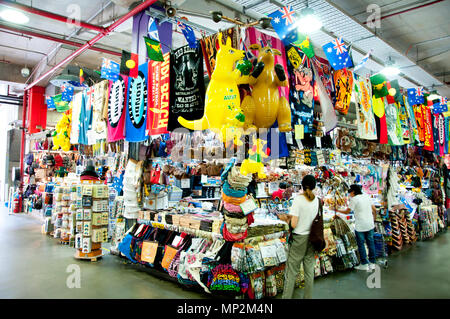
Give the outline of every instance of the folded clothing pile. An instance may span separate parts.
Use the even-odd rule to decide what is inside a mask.
[[[143,165],[143,161],[137,161],[130,159],[127,164],[125,171],[123,184],[124,210],[124,217],[128,219],[137,219],[139,214],[140,208],[141,196],[142,198],[141,190]]]

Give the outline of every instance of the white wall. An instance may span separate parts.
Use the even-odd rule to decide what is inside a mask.
[[[11,105],[4,104],[0,104],[0,117],[3,121],[0,121],[0,154],[5,154],[4,156],[0,155],[0,200],[4,200],[7,198],[8,186],[10,182],[7,178],[8,174],[9,166],[9,155],[7,152],[8,142],[7,137],[8,137],[7,133],[10,128],[11,127],[7,124],[13,121],[18,119],[18,111],[19,107]]]

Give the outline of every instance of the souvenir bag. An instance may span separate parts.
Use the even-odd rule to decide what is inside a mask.
[[[148,263],[151,265],[155,264],[154,263],[158,247],[158,242],[157,242],[153,240],[144,240],[142,244],[141,261]],[[155,235],[157,231],[156,227],[149,237]]]
[[[150,175],[150,184],[158,184],[160,183],[161,173],[161,169],[159,165],[155,165],[157,166],[151,170]]]
[[[286,51],[288,75],[289,79],[289,100],[291,108],[291,116],[292,126],[294,127],[299,124],[304,125],[304,133],[313,133],[313,127],[314,95],[314,75],[310,60],[301,50],[294,46],[288,45],[285,49]]]
[[[336,90],[336,98],[335,109],[342,114],[347,115],[350,104],[353,86],[353,75],[351,71],[347,69],[342,69],[334,72],[334,82]]]
[[[323,203],[321,199],[317,199],[319,200],[319,209],[318,213],[312,223],[309,236],[309,240],[313,247],[316,252],[320,252],[326,247],[326,243],[324,238],[323,217]]]
[[[183,244],[179,247],[177,252],[170,263],[170,264],[167,270],[169,275],[174,278],[176,278],[178,274],[178,270],[180,265],[180,256],[182,251],[184,251],[184,248],[187,247],[188,241],[185,237]]]
[[[178,249],[172,246],[168,245],[165,246],[164,254],[163,258],[161,262],[161,267],[167,271],[168,271],[170,265],[172,261],[175,257],[178,251]]]

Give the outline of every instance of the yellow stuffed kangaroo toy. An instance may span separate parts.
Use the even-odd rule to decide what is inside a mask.
[[[245,117],[240,106],[240,97],[238,85],[249,81],[247,76],[243,76],[240,70],[234,68],[236,63],[244,58],[245,52],[241,50],[234,49],[231,45],[231,39],[229,36],[224,46],[222,42],[222,33],[219,33],[218,38],[220,47],[217,53],[215,69],[211,76],[211,80],[206,91],[205,104],[205,112],[201,119],[191,121],[187,120],[180,116],[178,120],[181,125],[191,130],[204,130],[209,129],[221,134],[222,141],[229,141],[234,140],[243,132],[237,132],[245,127]],[[246,104],[251,108],[253,104],[251,96],[247,96],[244,100]]]
[[[285,72],[282,66],[278,64],[274,66],[274,55],[281,55],[280,51],[269,47],[262,47],[258,44],[252,44],[249,50],[258,50],[258,55],[257,62],[252,73],[248,78],[248,82],[252,87],[252,100],[244,100],[241,106],[245,114],[247,126],[253,124],[258,128],[271,128],[277,119],[280,132],[286,132],[291,131],[291,112],[289,104],[285,97],[280,96],[278,87],[288,85]]]

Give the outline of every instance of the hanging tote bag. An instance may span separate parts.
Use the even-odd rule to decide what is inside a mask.
[[[321,199],[317,199],[319,200],[319,211],[314,220],[311,227],[310,231],[309,240],[311,243],[313,247],[316,252],[321,252],[326,247],[326,243],[324,238],[323,217],[323,203]]]
[[[161,264],[161,266],[164,270],[168,271],[170,265],[173,260],[177,254],[178,250],[174,247],[166,244],[164,254]]]
[[[174,257],[171,262],[167,270],[169,275],[174,278],[177,278],[179,266],[180,266],[180,261],[181,253],[189,240],[185,239],[184,243],[180,246]]]
[[[150,174],[150,184],[159,184],[161,175],[161,169],[159,165],[158,164],[154,170],[153,168]]]

